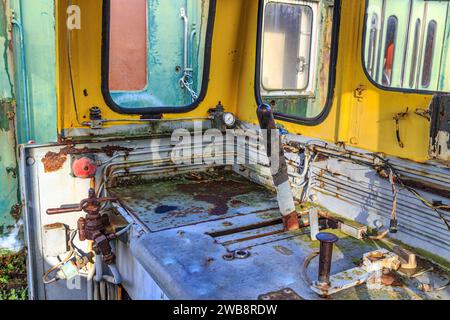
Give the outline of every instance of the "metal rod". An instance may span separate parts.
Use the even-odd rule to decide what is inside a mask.
[[[14,19],[11,22],[13,26],[16,26],[19,32],[20,53],[21,67],[21,73],[23,85],[23,101],[25,129],[25,135],[24,140],[27,144],[31,138],[31,123],[30,118],[31,118],[28,99],[28,83],[26,74],[27,70],[26,65],[25,56],[24,33],[22,24],[18,20]]]
[[[330,285],[330,277],[331,267],[333,248],[334,243],[338,241],[338,237],[336,235],[329,233],[318,233],[317,238],[320,242],[319,270],[318,283],[320,285]]]

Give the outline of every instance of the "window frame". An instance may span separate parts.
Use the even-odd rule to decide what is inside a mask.
[[[330,66],[326,101],[321,113],[315,117],[309,118],[304,118],[288,114],[274,112],[275,119],[292,123],[309,126],[316,126],[323,122],[328,116],[331,110],[335,94],[336,71],[338,54],[339,42],[341,11],[341,0],[335,0],[334,4],[331,41],[330,60]],[[258,18],[256,44],[256,53],[254,87],[254,93],[258,106],[264,103],[261,93],[262,54],[263,38],[265,3],[265,0],[259,0],[258,9]],[[306,95],[291,96],[290,98],[299,99],[308,98],[308,96]]]
[[[433,95],[437,93],[447,93],[444,91],[437,91],[420,89],[402,88],[391,87],[387,87],[375,81],[370,75],[366,67],[366,59],[365,55],[366,41],[367,31],[370,30],[370,25],[368,28],[367,18],[368,20],[368,9],[370,0],[365,0],[364,13],[363,27],[362,40],[362,44],[360,53],[361,57],[361,66],[365,75],[369,82],[377,88],[381,90],[392,92],[407,93],[419,94],[428,95]],[[419,47],[418,50],[422,50],[424,49]]]
[[[143,108],[126,108],[119,105],[112,99],[111,92],[109,88],[109,61],[110,56],[109,52],[110,42],[110,10],[111,0],[103,0],[102,19],[102,35],[101,64],[101,91],[106,104],[114,111],[120,114],[149,116],[154,115],[187,113],[197,108],[205,98],[208,89],[211,64],[212,43],[214,30],[216,10],[216,0],[209,0],[208,24],[206,32],[203,75],[202,80],[202,84],[198,99],[194,102],[188,105],[182,106],[163,106],[159,107],[151,106]]]
[[[282,4],[294,6],[298,6],[305,7],[309,9],[312,15],[311,20],[311,34],[309,44],[309,54],[308,73],[308,77],[306,85],[302,88],[280,88],[276,89],[266,88],[262,79],[260,80],[260,84],[264,91],[274,96],[284,96],[297,97],[312,96],[311,88],[312,84],[311,77],[314,77],[316,71],[313,65],[316,61],[316,57],[314,57],[314,51],[317,51],[317,48],[314,44],[313,40],[314,32],[313,33],[315,20],[314,14],[316,13],[312,6],[301,3],[297,3],[287,0],[269,0],[265,6],[266,7],[271,4]],[[264,31],[266,19],[263,15],[262,37],[261,40],[262,41],[261,48],[261,65],[260,67],[262,72],[264,68]],[[266,10],[264,7],[264,14]]]

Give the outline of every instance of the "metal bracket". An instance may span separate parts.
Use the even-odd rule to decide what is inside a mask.
[[[381,278],[383,269],[396,270],[400,268],[401,264],[399,256],[396,254],[384,249],[378,250],[364,254],[362,266],[341,272],[330,277],[330,285],[319,284],[316,280],[311,286],[312,290],[321,296],[328,296],[349,288],[357,286],[364,283],[381,284]]]

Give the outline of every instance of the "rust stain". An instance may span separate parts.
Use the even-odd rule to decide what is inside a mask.
[[[130,152],[132,149],[119,146],[106,146],[102,148],[90,148],[86,147],[82,148],[75,148],[72,144],[61,149],[59,153],[49,151],[41,161],[44,165],[44,169],[45,173],[49,173],[57,171],[61,169],[64,165],[67,159],[68,155],[92,154],[97,153],[103,153],[112,158],[115,152]]]
[[[275,246],[273,246],[275,250],[284,255],[288,256],[293,255],[293,251],[283,246],[279,245]]]
[[[405,186],[434,194],[441,196],[445,198],[450,198],[450,190],[444,188],[436,184],[406,177],[401,175],[401,179]],[[389,178],[389,173],[385,170],[378,170],[377,172],[380,177],[386,180],[390,179]],[[394,182],[399,183],[398,179],[394,177]],[[426,175],[430,175],[425,173],[424,173]]]
[[[10,212],[11,216],[16,220],[16,222],[20,219],[21,215],[22,209],[21,205],[15,204],[17,205],[13,205]]]
[[[194,200],[199,201],[204,201],[215,206],[209,210],[209,215],[218,215],[216,216],[225,215],[229,209],[229,201],[232,206],[236,206],[238,203],[233,201],[236,196],[247,194],[256,188],[252,185],[244,184],[239,181],[229,180],[224,180],[220,181],[201,181],[196,183],[182,184],[178,185],[177,188],[180,192],[191,194],[193,189],[195,191]],[[211,190],[217,190],[217,193],[212,193]],[[240,205],[244,202],[238,200]]]
[[[65,163],[67,159],[67,155],[59,153],[49,152],[48,152],[42,160],[41,160],[44,165],[44,169],[45,173],[49,173],[57,171],[61,169]]]
[[[442,196],[446,198],[450,198],[450,190],[446,189],[443,188],[435,184],[429,183],[424,182],[412,179],[409,179],[402,177],[402,180],[404,184],[410,187],[435,194]]]

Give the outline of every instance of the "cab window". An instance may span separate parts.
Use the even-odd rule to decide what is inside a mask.
[[[105,99],[109,106],[121,113],[138,114],[176,112],[183,112],[193,108],[202,100],[205,94],[209,65],[210,48],[215,0],[109,0],[104,1],[104,11],[107,23],[104,27],[104,31],[102,89]]]
[[[450,88],[450,74],[446,71],[450,66],[450,1],[396,0],[367,0],[366,5],[366,15],[363,53],[364,67],[367,75],[376,85],[389,90],[409,91],[430,93],[439,91],[448,92]],[[381,39],[374,41],[374,34],[379,34]],[[374,23],[374,16],[379,17],[379,23]]]
[[[260,0],[259,35],[257,73],[255,81],[255,87],[258,102],[272,104],[276,117],[289,121],[315,124],[325,112],[329,95],[329,85],[333,86],[333,81],[334,72],[329,68],[332,63],[332,43],[334,15],[336,7],[334,1],[324,0],[305,1],[295,0]]]

